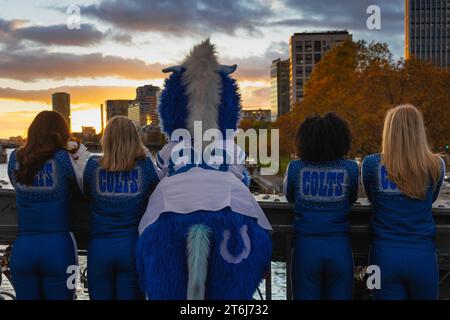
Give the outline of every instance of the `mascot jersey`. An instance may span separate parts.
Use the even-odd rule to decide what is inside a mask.
[[[336,300],[352,300],[353,278],[353,262],[352,251],[349,240],[350,225],[348,219],[352,204],[357,200],[358,184],[358,164],[354,161],[341,159],[336,161],[316,163],[302,160],[295,160],[289,163],[284,182],[284,192],[289,202],[294,202],[296,238],[294,244],[293,275],[294,299],[309,300],[331,299]]]
[[[435,232],[435,225],[432,213],[432,203],[437,199],[443,180],[445,168],[444,163],[441,177],[434,188],[428,185],[425,199],[412,199],[402,193],[395,183],[389,179],[386,169],[382,164],[382,154],[376,154],[365,157],[362,166],[362,178],[365,191],[374,211],[372,222],[373,244],[371,248],[370,264],[378,265],[382,269],[381,290],[375,290],[375,297],[379,299],[437,299],[439,279],[434,240]]]
[[[75,156],[64,150],[58,150],[42,167],[36,175],[33,184],[29,187],[16,182],[14,171],[19,168],[15,150],[10,157],[8,167],[8,173],[12,184],[16,190],[16,199],[18,215],[18,235],[13,247],[11,262],[12,278],[18,299],[74,299],[75,289],[67,287],[68,267],[77,265],[77,255],[76,244],[71,233],[71,207],[72,191],[77,190],[78,175],[79,170],[75,161]],[[80,150],[86,151],[84,145]]]
[[[135,265],[135,248],[138,235],[138,225],[147,205],[148,199],[159,180],[157,173],[152,160],[149,156],[144,159],[138,161],[133,169],[128,171],[114,172],[108,171],[102,168],[99,163],[100,157],[92,156],[87,163],[83,178],[84,192],[91,202],[91,237],[88,250],[88,270],[89,292],[91,299],[109,300],[114,299],[137,299],[140,295]]]
[[[213,129],[225,136],[226,130],[236,130],[240,109],[240,99],[236,83],[228,75],[237,68],[219,65],[212,45],[207,40],[194,48],[181,66],[174,67],[164,70],[172,73],[165,83],[159,106],[159,112],[163,130],[172,140],[158,155],[157,163],[161,170],[162,179],[151,196],[146,211],[139,225],[140,236],[137,249],[137,264],[141,285],[148,299],[251,299],[270,264],[271,256],[270,224],[245,184],[248,180],[242,163],[235,161],[241,153],[232,140],[217,139],[212,152],[207,155],[195,147],[196,141],[191,142],[196,123],[200,123],[204,132]],[[181,131],[184,138],[178,138]]]

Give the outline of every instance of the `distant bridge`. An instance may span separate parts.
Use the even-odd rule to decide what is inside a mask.
[[[3,149],[14,149],[19,147],[20,146],[19,144],[9,143],[0,143],[0,151],[3,147]]]

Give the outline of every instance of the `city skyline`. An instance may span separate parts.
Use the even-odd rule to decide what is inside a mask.
[[[289,59],[289,39],[295,32],[347,29],[358,40],[388,42],[397,59],[402,57],[404,48],[404,1],[395,4],[388,0],[372,1],[349,1],[336,7],[333,1],[257,0],[221,3],[205,0],[190,1],[184,0],[171,1],[169,6],[157,1],[56,1],[0,0],[3,9],[0,15],[0,117],[1,137],[25,135],[26,129],[35,114],[44,109],[51,109],[51,94],[60,91],[71,94],[72,112],[72,126],[74,131],[81,131],[81,126],[93,126],[100,131],[100,104],[104,104],[106,100],[123,99],[134,100],[136,87],[148,84],[162,87],[165,76],[161,71],[163,67],[178,63],[192,45],[209,36],[216,47],[222,62],[239,64],[235,76],[241,88],[244,108],[257,107],[270,108],[270,67],[273,59]],[[382,11],[382,30],[369,30],[366,25],[368,5],[378,4]],[[81,11],[81,30],[68,30],[67,25],[68,16],[66,12],[70,5],[77,5]]]

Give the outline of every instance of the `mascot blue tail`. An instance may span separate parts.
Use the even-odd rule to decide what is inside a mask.
[[[195,224],[189,230],[187,240],[188,268],[188,279],[187,300],[205,300],[205,289],[208,271],[208,260],[210,249],[210,229],[206,226],[202,224]]]

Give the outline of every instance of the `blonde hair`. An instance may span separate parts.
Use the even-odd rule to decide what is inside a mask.
[[[427,140],[426,133],[422,115],[418,109],[411,105],[401,105],[388,111],[385,119],[382,143],[382,162],[386,169],[390,180],[395,183],[402,192],[409,197],[415,199],[424,199],[426,196],[427,186],[431,183],[434,189],[440,177],[442,164],[439,155],[431,153]]]
[[[109,171],[125,171],[132,170],[138,160],[145,159],[147,151],[146,147],[143,145],[136,127],[131,120],[123,116],[117,116],[109,120],[104,131],[104,133],[100,143],[104,154],[100,160],[100,165],[105,169]]]

